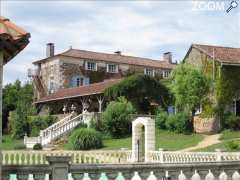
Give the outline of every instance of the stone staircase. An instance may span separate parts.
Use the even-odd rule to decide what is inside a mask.
[[[46,147],[52,142],[58,139],[75,128],[78,124],[83,123],[90,119],[91,113],[86,114],[82,114],[76,115],[74,112],[69,115],[45,129],[40,131],[40,135],[37,137],[29,137],[25,136],[24,139],[24,144],[25,144],[27,148],[33,148],[34,145],[38,143],[39,143],[43,146],[47,146]]]

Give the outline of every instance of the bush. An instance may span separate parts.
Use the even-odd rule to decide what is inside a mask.
[[[84,150],[97,149],[102,147],[103,145],[102,141],[102,137],[100,133],[94,129],[90,128],[81,128],[76,130],[71,134],[71,135],[69,139],[72,149],[77,150]]]
[[[231,141],[227,143],[226,146],[227,149],[232,151],[240,149],[240,148],[237,142],[233,141]]]
[[[134,114],[135,112],[135,110],[130,102],[128,102],[124,97],[120,97],[116,100],[118,101],[113,101],[109,103],[106,109],[103,114],[103,124],[104,130],[108,133],[113,137],[118,138],[126,136],[130,134],[131,132],[131,121],[130,114]]]
[[[174,115],[169,115],[169,116],[165,124],[166,128],[167,129],[174,132],[179,133],[191,133],[193,130],[191,124],[191,120],[190,120],[191,118],[189,114],[187,113],[182,112],[178,113]]]
[[[156,116],[155,120],[156,122],[156,126],[160,129],[166,129],[166,123],[168,119],[168,113],[164,111],[159,112]]]
[[[15,150],[19,150],[26,149],[26,146],[25,145],[21,143],[22,144],[15,144],[14,147]]]
[[[40,143],[36,143],[33,147],[33,150],[42,150],[42,145]]]
[[[240,117],[235,115],[232,113],[226,113],[224,116],[223,122],[224,126],[224,128],[229,129],[236,130],[240,130]]]
[[[41,116],[29,116],[28,119],[29,129],[30,133],[29,131],[30,136],[38,136],[40,131],[41,130],[42,130],[53,124],[53,123],[57,121],[57,117],[55,116],[47,115],[43,115]]]

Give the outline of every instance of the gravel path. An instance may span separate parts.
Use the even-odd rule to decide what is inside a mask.
[[[193,150],[204,148],[211,145],[216,144],[222,142],[219,139],[221,135],[222,134],[217,134],[213,135],[204,135],[204,139],[195,146],[188,148],[180,150],[181,151],[195,151]]]

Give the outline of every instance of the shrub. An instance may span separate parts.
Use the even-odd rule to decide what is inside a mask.
[[[159,112],[156,116],[155,120],[156,122],[156,126],[160,129],[166,129],[166,123],[168,119],[168,113],[164,111]]]
[[[42,150],[42,145],[40,143],[36,143],[33,147],[33,150]]]
[[[234,150],[232,151],[237,150],[240,148],[237,142],[233,141],[231,141],[226,144],[226,148],[229,150]]]
[[[46,115],[43,115],[39,116],[30,116],[28,117],[29,129],[30,136],[38,136],[40,131],[41,130],[46,128],[52,124],[57,121],[57,117],[56,116]]]
[[[21,143],[22,144],[15,144],[14,147],[15,150],[19,150],[26,149],[26,146],[25,145]]]
[[[165,124],[166,128],[167,129],[174,132],[181,133],[191,133],[193,130],[191,124],[190,118],[191,118],[189,114],[184,112],[179,112],[181,113],[178,113],[174,115],[169,115],[169,116]]]
[[[109,103],[106,109],[103,114],[103,124],[104,130],[108,133],[113,137],[118,138],[126,136],[130,134],[131,132],[131,121],[130,114],[134,114],[135,112],[135,110],[130,102],[128,102],[124,97],[120,97],[116,100],[118,101],[113,101]]]
[[[102,141],[102,137],[100,133],[94,129],[90,128],[82,128],[75,130],[71,135],[69,139],[70,140],[70,144],[72,148],[72,149],[77,150],[84,150],[97,149],[102,147],[103,145]]]
[[[224,116],[223,122],[224,126],[224,128],[229,129],[236,130],[240,130],[240,117],[238,116],[233,115],[235,114],[230,113],[226,113]]]

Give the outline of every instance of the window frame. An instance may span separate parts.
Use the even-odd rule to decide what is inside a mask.
[[[111,63],[113,64],[109,63],[107,65],[107,72],[110,73],[118,73],[118,64],[115,64]],[[110,71],[109,65],[110,66],[115,66],[115,71]]]
[[[144,74],[150,76],[155,77],[155,69],[149,68],[144,68]],[[151,74],[148,73],[149,71],[150,73]]]
[[[97,63],[92,61],[87,61],[85,67],[86,70],[95,71],[97,71]],[[91,67],[89,65],[90,63],[95,65],[95,68],[93,69],[88,67]]]

